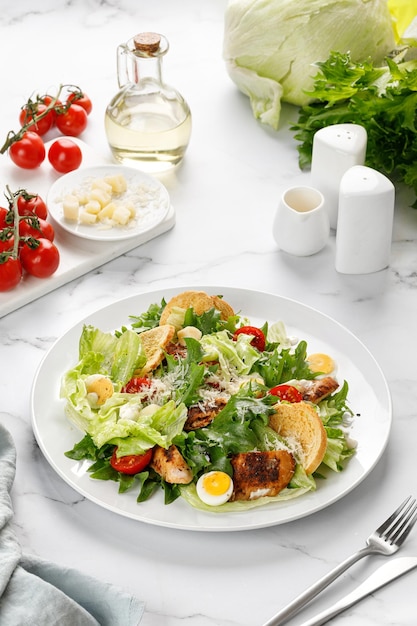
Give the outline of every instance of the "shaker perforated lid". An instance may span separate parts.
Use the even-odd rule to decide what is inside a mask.
[[[138,33],[134,38],[134,45],[136,50],[149,54],[157,52],[160,46],[161,39],[161,35],[151,32]]]

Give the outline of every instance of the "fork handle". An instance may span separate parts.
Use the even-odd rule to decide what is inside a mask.
[[[366,546],[350,556],[319,580],[302,593],[265,623],[263,626],[279,626],[284,623],[293,616],[330,584],[355,563],[372,552],[372,548]]]

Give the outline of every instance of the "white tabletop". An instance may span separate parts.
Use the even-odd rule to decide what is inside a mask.
[[[271,615],[329,569],[364,544],[365,538],[409,493],[416,495],[417,387],[415,356],[417,341],[416,252],[417,212],[410,207],[412,195],[398,188],[390,268],[368,275],[341,275],[334,268],[335,234],[323,250],[312,257],[296,258],[279,251],[270,230],[281,189],[304,178],[299,169],[297,146],[288,125],[298,117],[296,108],[284,107],[278,132],[260,126],[252,116],[248,99],[240,93],[227,75],[222,57],[224,0],[116,0],[111,3],[45,0],[35,11],[32,3],[2,1],[0,43],[2,95],[0,135],[16,128],[19,109],[30,95],[61,83],[77,83],[92,97],[94,108],[82,139],[106,161],[111,162],[103,125],[105,107],[117,90],[116,47],[141,30],[159,31],[167,36],[171,49],[164,62],[165,79],[186,96],[193,114],[192,138],[182,168],[164,179],[176,213],[176,225],[169,231],[0,318],[1,363],[0,418],[14,438],[17,449],[17,474],[12,494],[16,528],[23,551],[70,566],[136,593],[147,604],[142,626],[261,626]],[[80,496],[55,473],[38,448],[30,425],[30,386],[41,360],[54,341],[80,319],[106,305],[135,293],[196,284],[254,289],[291,298],[327,314],[352,331],[374,355],[387,379],[393,399],[393,423],[390,439],[380,461],[364,481],[341,500],[307,518],[261,529],[232,532],[191,532],[155,526],[119,516]],[[415,591],[417,572],[412,572],[333,621],[365,626],[411,625],[417,622]],[[371,557],[353,569],[291,623],[298,624],[359,583],[384,557]],[[417,554],[417,532],[413,533],[400,554]],[[2,155],[0,166],[9,158]]]

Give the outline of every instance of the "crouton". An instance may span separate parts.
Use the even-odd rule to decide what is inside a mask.
[[[291,440],[297,445],[299,445],[300,461],[304,468],[307,474],[312,474],[318,467],[322,461],[327,448],[327,434],[316,408],[304,401],[296,403],[278,403],[274,406],[275,412],[269,419],[269,426],[285,439]]]
[[[160,320],[160,324],[163,325],[168,322],[173,309],[177,308],[185,310],[192,307],[196,315],[200,315],[209,310],[215,308],[220,311],[221,317],[222,319],[227,320],[229,316],[234,315],[234,311],[230,305],[218,296],[211,296],[202,291],[185,291],[171,298],[166,305],[162,313]]]

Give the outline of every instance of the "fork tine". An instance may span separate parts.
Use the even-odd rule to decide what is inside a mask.
[[[417,506],[414,500],[414,504],[409,511],[403,522],[390,538],[392,542],[398,546],[402,545],[402,544],[410,532],[417,520]]]
[[[397,518],[403,514],[403,510],[411,500],[411,496],[408,496],[400,506],[394,511],[390,517],[377,528],[376,533],[381,534],[391,527],[397,520]],[[415,501],[413,498],[411,505]]]

